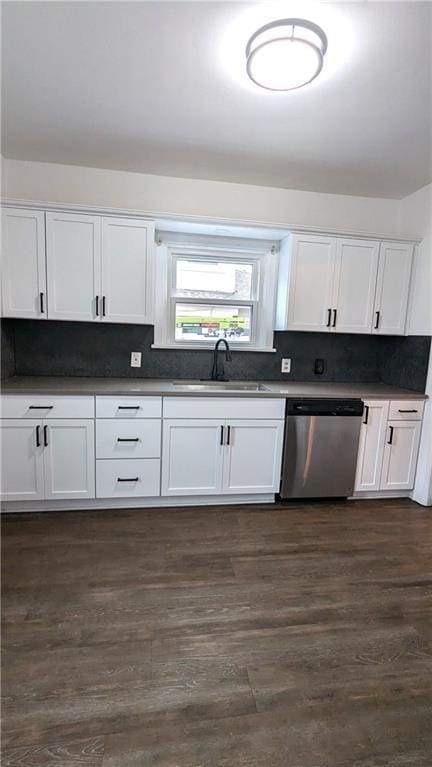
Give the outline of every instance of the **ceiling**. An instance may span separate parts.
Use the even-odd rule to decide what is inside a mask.
[[[431,4],[427,2],[371,2],[315,3],[301,2],[301,15],[319,22],[330,37],[323,73],[313,84],[292,93],[273,93],[257,88],[244,77],[244,47],[250,34],[264,22],[298,12],[294,3],[197,2],[3,2],[3,29],[2,154],[8,158],[82,165],[175,176],[221,180],[314,191],[401,198],[431,181]]]

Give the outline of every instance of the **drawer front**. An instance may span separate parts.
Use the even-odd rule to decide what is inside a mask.
[[[390,403],[389,416],[389,420],[421,420],[423,415],[424,405],[424,401],[420,400],[419,401],[413,400],[392,400]]]
[[[37,419],[64,418],[81,418],[85,419],[94,418],[95,410],[94,397],[90,396],[59,396],[37,395],[33,396],[25,395],[5,395],[1,397],[2,418],[33,418]]]
[[[181,418],[232,419],[283,419],[285,412],[285,399],[261,398],[257,397],[253,398],[208,397],[163,397],[163,418]]]
[[[158,458],[161,454],[161,419],[146,419],[96,419],[96,457],[100,459]]]
[[[96,416],[99,418],[127,418],[131,419],[144,418],[160,418],[162,411],[162,401],[161,397],[124,397],[96,396]]]
[[[160,459],[114,459],[110,460],[96,460],[96,497],[101,498],[134,497],[148,497],[160,495]]]

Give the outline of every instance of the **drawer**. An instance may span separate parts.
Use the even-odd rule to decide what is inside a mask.
[[[390,400],[389,417],[388,415],[389,420],[421,420],[423,415],[424,405],[424,401],[420,400]]]
[[[245,398],[219,397],[163,397],[163,418],[180,418],[233,419],[284,419],[285,413],[285,399],[250,397]]]
[[[1,397],[1,413],[3,418],[33,418],[38,419],[63,418],[94,418],[95,409],[93,396],[59,396],[37,395],[33,396],[25,395],[5,395]]]
[[[160,458],[161,452],[161,419],[147,419],[125,418],[123,419],[96,419],[96,458],[103,459],[154,458]]]
[[[110,459],[110,460],[96,460],[96,497],[101,498],[160,496],[160,459]]]
[[[160,418],[162,411],[162,401],[161,397],[124,397],[96,396],[96,417],[101,418]]]

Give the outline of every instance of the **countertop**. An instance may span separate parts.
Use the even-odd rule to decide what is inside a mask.
[[[394,387],[382,383],[368,384],[310,382],[246,381],[231,381],[235,385],[259,383],[266,390],[257,391],[245,390],[241,391],[221,390],[190,391],[176,388],[173,380],[113,378],[67,377],[50,377],[16,376],[2,381],[1,390],[3,394],[91,395],[180,396],[224,396],[228,397],[293,398],[307,397],[318,398],[406,399],[427,400],[427,395],[411,390]],[[185,381],[176,382],[183,384],[192,383],[204,385],[206,381]]]

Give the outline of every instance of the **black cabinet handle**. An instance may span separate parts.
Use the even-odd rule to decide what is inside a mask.
[[[106,298],[104,295],[102,298],[102,316],[105,317],[106,315]]]
[[[36,447],[40,447],[41,444],[40,439],[40,425],[37,425],[36,428]]]
[[[403,413],[418,413],[418,410],[414,409],[398,409],[398,412]]]
[[[54,406],[50,405],[51,406],[45,405],[41,405],[37,406],[31,405],[30,404],[29,409],[45,409],[43,410],[49,409],[53,409]]]
[[[48,427],[46,424],[43,428],[44,438],[44,446],[48,446]]]
[[[118,477],[117,480],[117,482],[135,482],[139,481],[139,477],[127,478],[122,478]]]
[[[227,431],[227,440],[226,445],[229,446],[230,444],[231,428],[228,424]]]
[[[394,428],[395,427],[391,426],[388,428],[390,429],[390,433],[388,443],[390,445],[394,444],[393,443],[393,436]]]
[[[134,438],[117,438],[117,441],[120,442],[136,442],[140,441],[138,437]]]
[[[369,424],[368,423],[369,413],[369,406],[365,405],[365,417],[363,423],[365,425]]]
[[[380,311],[376,311],[376,323],[375,321],[374,329],[378,329],[380,320]]]
[[[220,445],[223,446],[224,442],[224,427],[223,425],[219,428],[221,429],[220,434]]]
[[[140,409],[140,406],[138,405],[135,405],[131,406],[118,406],[118,409],[125,410],[135,410]]]
[[[44,293],[42,292],[40,292],[40,313],[43,314],[45,313],[44,306]]]
[[[332,309],[330,308],[326,311],[328,311],[328,316],[327,327],[330,327],[331,323],[331,319]]]
[[[98,318],[99,315],[99,298],[98,294],[95,298],[95,313]]]
[[[336,325],[337,311],[337,309],[333,309],[333,313],[334,313],[333,317],[333,321],[332,325],[333,329]]]

